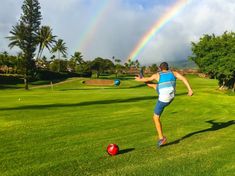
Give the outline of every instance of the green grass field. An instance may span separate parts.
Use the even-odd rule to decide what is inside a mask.
[[[45,175],[65,176],[80,175],[151,175],[156,176],[160,175],[171,176],[230,176],[235,175],[235,94],[218,91],[216,80],[204,79],[189,75],[189,80],[195,93],[194,97],[188,97],[186,89],[180,81],[177,85],[177,94],[175,99],[162,115],[163,130],[168,139],[168,144],[160,149],[156,147],[156,133],[152,118],[154,105],[157,99],[156,93],[151,89],[132,80],[123,80],[119,87],[104,87],[86,86],[81,83],[83,79],[73,79],[62,84],[54,85],[53,89],[49,87],[34,88],[28,91],[5,88],[0,91],[0,176],[14,175],[32,176]],[[106,148],[109,143],[119,144],[120,154],[112,157],[106,153]]]

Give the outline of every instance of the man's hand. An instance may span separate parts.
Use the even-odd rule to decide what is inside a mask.
[[[138,76],[135,76],[135,80],[138,81],[139,81],[143,78],[140,78],[139,74]]]
[[[193,91],[191,90],[188,91],[188,96],[192,96],[193,95]]]
[[[150,77],[142,77],[141,79],[140,75],[136,76],[135,79],[137,81],[143,82],[147,82],[155,80],[158,80],[157,77],[159,75],[155,74]]]
[[[147,86],[151,88],[154,88],[156,91],[157,87],[157,84],[155,82],[155,84],[150,82],[146,82]]]

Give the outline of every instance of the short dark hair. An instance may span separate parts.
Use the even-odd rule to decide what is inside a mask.
[[[167,62],[162,62],[160,65],[160,69],[163,70],[169,70],[169,67]]]

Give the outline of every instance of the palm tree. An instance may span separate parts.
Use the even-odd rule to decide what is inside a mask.
[[[27,65],[27,61],[25,57],[27,50],[26,52],[27,48],[26,45],[25,38],[27,34],[27,30],[24,24],[22,23],[17,23],[12,29],[10,32],[12,35],[8,37],[7,37],[10,41],[9,45],[8,45],[10,48],[11,49],[16,46],[20,48],[23,51],[19,52],[21,53],[21,62],[20,62],[22,67],[21,68],[21,72],[25,75],[24,78],[25,85],[25,89],[28,89],[27,76],[27,72],[29,65],[28,63]]]
[[[24,78],[25,88],[27,91],[28,87],[28,84],[29,76],[33,75],[35,67],[35,63],[33,59],[37,46],[38,42],[37,41],[37,34],[39,30],[41,22],[42,16],[41,18],[40,5],[38,1],[39,0],[24,0],[23,2],[22,9],[23,13],[21,15],[19,22],[14,26],[10,32],[11,36],[7,37],[10,41],[9,47],[12,48],[15,46],[19,47],[23,53],[24,59]]]
[[[53,46],[52,45],[56,42],[55,38],[57,37],[55,36],[53,36],[52,33],[52,29],[48,26],[42,26],[39,31],[38,34],[38,38],[39,48],[37,56],[37,59],[41,58],[43,51],[45,47],[50,51]]]
[[[58,59],[60,59],[60,54],[64,54],[63,55],[65,58],[67,54],[67,47],[65,45],[67,44],[61,39],[59,39],[56,43],[54,47],[52,48],[52,52],[55,53],[57,52],[58,56]]]
[[[83,59],[83,57],[81,53],[82,52],[75,52],[73,56],[72,54],[70,61],[69,62],[70,71],[75,71],[77,67],[78,69],[78,66],[81,70],[82,69],[85,62]]]
[[[24,50],[24,43],[23,41],[25,37],[28,34],[26,34],[27,32],[26,27],[22,24],[24,23],[20,23],[20,24],[15,25],[17,26],[13,26],[13,29],[9,32],[13,35],[8,37],[7,37],[10,41],[9,45],[8,45],[10,48],[11,49],[16,46],[23,50]]]
[[[77,63],[81,65],[82,64],[84,63],[83,57],[81,53],[79,52],[75,52],[73,56],[72,55],[72,59],[76,62],[77,65]]]
[[[2,53],[5,57],[9,56],[9,53],[6,51],[2,52]]]

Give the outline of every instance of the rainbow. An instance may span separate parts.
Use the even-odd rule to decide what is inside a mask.
[[[81,38],[78,45],[78,49],[82,51],[84,51],[88,46],[92,39],[92,38],[99,27],[102,23],[102,21],[105,17],[107,13],[109,13],[112,8],[114,0],[102,0],[98,7],[97,7],[95,12],[93,13],[88,21],[89,21],[89,24],[85,27],[84,31],[81,36]]]
[[[145,47],[148,43],[155,35],[158,32],[170,21],[184,8],[189,1],[190,0],[179,0],[174,4],[170,8],[161,18],[156,21],[149,31],[145,33],[141,39],[137,44],[130,54],[127,59],[127,61],[136,60],[139,54],[143,51]]]

